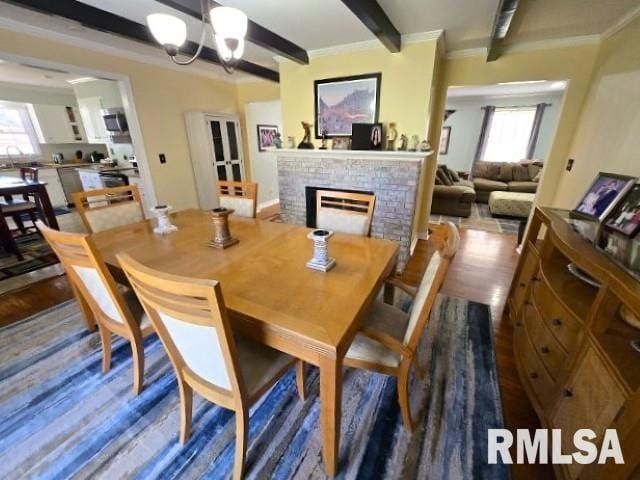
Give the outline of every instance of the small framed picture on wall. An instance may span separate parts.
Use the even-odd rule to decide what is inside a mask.
[[[440,140],[439,150],[439,154],[446,155],[448,152],[450,140],[451,130],[451,126],[446,126],[442,128]]]
[[[258,145],[260,153],[261,152],[271,149],[275,147],[275,143],[276,136],[279,132],[278,127],[274,125],[257,125]]]

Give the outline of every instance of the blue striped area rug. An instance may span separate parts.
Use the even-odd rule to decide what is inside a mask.
[[[115,340],[112,371],[105,375],[101,373],[101,348],[98,334],[85,332],[76,302],[69,302],[25,321],[0,329],[0,479],[37,478],[49,479],[84,478],[122,479],[193,478],[221,479],[231,477],[234,451],[234,414],[195,396],[192,437],[185,447],[178,442],[179,420],[177,384],[169,361],[155,335],[145,341],[145,389],[139,397],[133,396],[130,346],[122,340]],[[382,478],[459,479],[500,479],[510,477],[504,465],[487,465],[487,428],[502,428],[503,423],[492,339],[489,307],[460,299],[440,296],[421,344],[421,362],[429,364],[426,380],[411,379],[413,413],[420,418],[416,432],[411,436],[404,431],[398,405],[394,378],[347,368],[344,375],[339,478],[354,479]],[[285,376],[251,410],[246,478],[325,478],[322,463],[317,370],[309,366],[308,397],[305,403],[298,400],[293,371]]]

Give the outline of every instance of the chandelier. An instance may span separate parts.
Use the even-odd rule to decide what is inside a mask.
[[[241,11],[232,7],[218,6],[209,9],[209,0],[201,0],[202,27],[200,39],[197,50],[191,58],[184,60],[178,58],[180,47],[185,43],[187,36],[186,23],[182,20],[172,15],[161,13],[155,13],[147,16],[147,23],[153,36],[163,47],[174,63],[181,65],[189,65],[197,59],[203,49],[207,30],[207,23],[211,25],[211,31],[221,64],[227,73],[233,73],[244,52],[245,42],[245,37],[247,30],[247,16]]]

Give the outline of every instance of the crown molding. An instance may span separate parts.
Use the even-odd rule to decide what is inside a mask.
[[[238,80],[227,77],[223,74],[210,69],[206,69],[197,65],[198,64],[187,67],[176,65],[167,60],[122,49],[91,40],[83,39],[64,33],[47,29],[21,22],[6,18],[0,18],[0,29],[4,29],[17,33],[25,34],[51,41],[55,41],[83,49],[101,53],[142,63],[185,73],[192,74],[227,83],[235,84]]]
[[[640,5],[636,6],[638,7],[633,8],[628,12],[621,17],[615,24],[608,29],[604,31],[601,35],[602,39],[606,39],[616,34],[634,20],[640,16]]]
[[[451,51],[446,53],[446,58],[449,59],[467,58],[470,57],[484,56],[486,59],[487,53],[487,47],[480,47],[478,48],[474,48],[466,49]]]
[[[569,37],[526,42],[512,45],[505,45],[502,49],[502,53],[514,53],[567,47],[584,45],[597,44],[602,41],[602,36],[599,34],[594,34],[592,35],[586,35]]]

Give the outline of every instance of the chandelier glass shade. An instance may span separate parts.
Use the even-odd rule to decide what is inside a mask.
[[[178,60],[179,49],[186,42],[187,36],[186,23],[177,17],[168,14],[158,13],[151,14],[147,18],[147,24],[155,40],[162,45],[174,62],[180,65],[187,65],[193,63],[199,56],[203,48],[206,37],[207,23],[210,24],[212,36],[220,62],[227,73],[233,73],[244,52],[248,20],[246,15],[240,10],[230,7],[221,6],[208,9],[208,0],[201,0],[202,14],[202,28],[200,40],[197,50],[193,56],[186,60]]]

